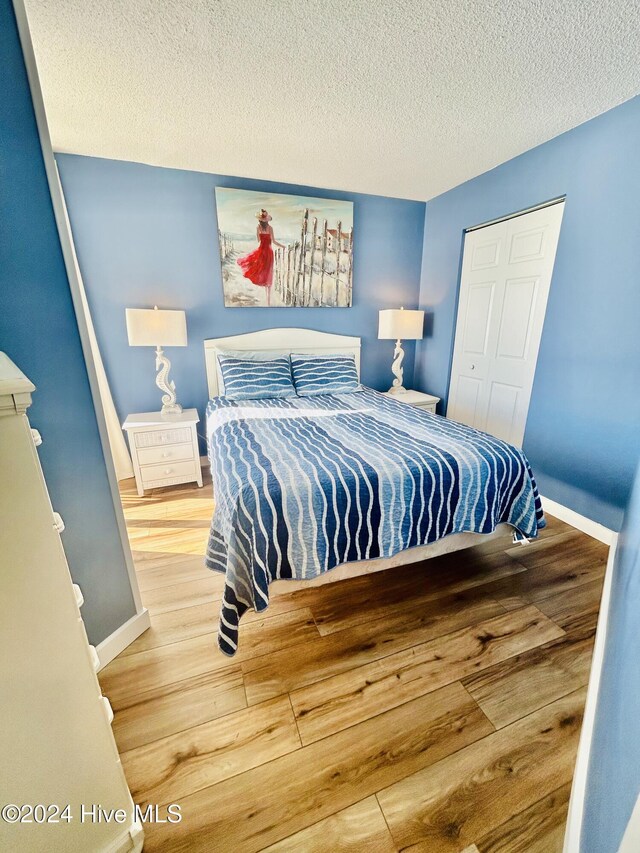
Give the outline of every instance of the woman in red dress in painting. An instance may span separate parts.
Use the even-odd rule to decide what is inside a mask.
[[[266,288],[266,298],[267,306],[270,306],[270,295],[273,279],[274,255],[272,245],[282,248],[286,247],[275,239],[273,227],[269,224],[272,218],[265,209],[261,209],[256,215],[258,222],[256,234],[258,241],[258,248],[243,257],[238,258],[237,262],[242,270],[245,277],[258,286]]]

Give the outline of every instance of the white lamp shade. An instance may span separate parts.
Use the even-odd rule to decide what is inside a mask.
[[[379,322],[378,339],[404,340],[418,340],[423,338],[424,310],[389,309],[379,311]]]
[[[126,311],[126,321],[129,346],[187,346],[186,316],[184,311],[180,310],[140,309],[128,309]]]

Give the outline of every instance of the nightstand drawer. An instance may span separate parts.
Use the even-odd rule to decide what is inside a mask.
[[[191,438],[191,430],[188,426],[184,428],[178,428],[135,433],[135,443],[137,448],[145,448],[161,446],[168,444],[176,444],[189,442]]]
[[[191,441],[187,443],[177,444],[138,449],[138,458],[140,465],[144,466],[148,465],[185,460],[193,460],[194,456],[193,445]]]
[[[422,409],[421,410],[432,413],[436,414],[436,403],[429,403],[431,404],[419,405],[415,407]]]
[[[188,461],[173,462],[157,465],[147,465],[141,468],[142,481],[145,487],[149,487],[153,483],[167,480],[171,481],[176,480],[183,480],[188,482],[191,479],[196,479],[196,463],[192,460]]]

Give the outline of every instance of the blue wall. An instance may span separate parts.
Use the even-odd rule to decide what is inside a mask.
[[[594,728],[583,818],[581,853],[613,853],[617,851],[640,790],[640,652],[640,472],[639,468],[619,540],[613,572],[607,639]]]
[[[4,81],[0,111],[0,346],[37,386],[30,412],[31,423],[41,431],[44,441],[39,452],[55,508],[62,514],[67,527],[63,539],[74,580],[80,584],[86,600],[82,612],[91,642],[97,643],[132,616],[135,611],[113,505],[82,350],[50,197],[26,73],[10,0],[0,0],[0,76]]]
[[[207,396],[202,340],[271,327],[302,327],[363,337],[362,379],[367,384],[383,390],[391,385],[392,341],[377,341],[378,309],[390,307],[416,307],[418,301],[425,205],[417,202],[162,168],[132,163],[61,154],[57,157],[80,265],[117,411],[122,419],[130,412],[159,410],[159,393],[154,384],[154,357],[152,349],[128,347],[125,324],[125,307],[185,308],[190,346],[168,350],[180,403],[204,411]],[[354,270],[353,307],[347,309],[225,308],[223,304],[214,191],[216,186],[303,194],[354,201]],[[408,388],[413,382],[414,345],[408,343],[405,376]]]
[[[447,399],[464,228],[567,194],[566,204],[524,442],[543,494],[609,527],[618,529],[630,490],[637,457],[636,438],[640,429],[640,136],[640,96],[428,202],[427,207],[420,306],[429,311],[429,337],[419,344],[416,359],[416,387]]]

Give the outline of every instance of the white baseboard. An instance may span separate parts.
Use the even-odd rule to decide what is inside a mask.
[[[617,533],[594,521],[548,498],[541,496],[543,509],[552,515],[584,533],[610,546],[617,540]]]
[[[604,659],[614,564],[618,534],[612,533],[613,538],[608,558],[598,619],[584,714],[572,786],[565,835],[563,853],[579,853],[581,844],[581,835],[590,755],[594,729],[598,695]]]
[[[613,570],[618,533],[548,498],[541,496],[544,511],[610,547],[600,607],[582,728],[574,774],[565,833],[563,853],[579,853],[581,844],[581,834],[590,754],[594,728],[598,694],[602,671],[606,641]]]
[[[100,670],[104,667],[146,630],[150,627],[150,616],[147,609],[143,608],[141,612],[137,613],[110,635],[97,645],[96,650],[98,654],[100,662]]]

